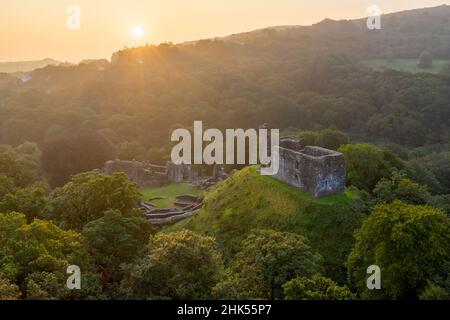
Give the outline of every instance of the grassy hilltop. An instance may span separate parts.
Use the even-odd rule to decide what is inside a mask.
[[[353,231],[360,226],[363,215],[357,196],[349,192],[339,195],[328,196],[320,198],[314,198],[292,186],[271,177],[259,175],[254,167],[248,167],[238,172],[206,193],[204,201],[204,206],[200,214],[190,220],[184,221],[170,228],[170,230],[185,228],[216,237],[223,251],[226,258],[230,258],[237,250],[241,241],[245,238],[252,229],[271,229],[302,234],[308,238],[311,246],[323,256],[326,273],[336,279],[345,281],[345,270],[343,263],[353,243]]]

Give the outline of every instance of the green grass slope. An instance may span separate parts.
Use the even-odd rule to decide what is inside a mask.
[[[345,281],[346,273],[343,264],[353,244],[353,232],[360,225],[363,214],[356,196],[349,192],[339,195],[316,198],[274,178],[259,175],[255,168],[249,167],[240,171],[205,194],[204,207],[197,216],[171,227],[170,230],[188,228],[201,233],[215,236],[224,253],[226,258],[232,257],[238,249],[240,243],[252,229],[273,229],[301,234],[307,237],[311,246],[319,252],[324,258],[324,265],[327,275],[338,281]]]

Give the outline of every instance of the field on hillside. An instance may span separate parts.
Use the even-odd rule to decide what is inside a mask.
[[[386,61],[386,59],[369,59],[363,61],[363,64],[371,68],[378,70],[385,70],[390,69],[400,71],[404,71],[414,73],[419,73],[423,72],[436,74],[440,73],[444,65],[450,64],[450,60],[434,60],[432,68],[428,69],[423,69],[418,67],[419,59],[395,59],[391,62]]]
[[[139,189],[143,200],[147,200],[152,197],[163,197],[163,199],[151,200],[151,202],[160,208],[174,207],[175,196],[185,194],[201,195],[202,191],[196,187],[190,184],[184,183],[173,183],[168,185],[160,187],[143,187]]]

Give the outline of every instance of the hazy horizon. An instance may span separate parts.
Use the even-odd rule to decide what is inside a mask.
[[[331,0],[324,0],[311,3],[304,1],[282,0],[268,0],[262,1],[250,0],[245,3],[237,0],[231,0],[226,3],[208,0],[193,0],[188,3],[180,0],[165,1],[159,0],[134,0],[111,3],[105,0],[90,1],[86,0],[68,1],[43,0],[39,3],[29,0],[3,0],[0,13],[0,38],[6,40],[0,42],[0,62],[34,61],[50,58],[60,61],[78,62],[85,59],[110,58],[112,53],[126,46],[131,47],[143,45],[146,43],[157,44],[164,42],[178,43],[208,38],[220,37],[236,33],[246,32],[267,27],[283,25],[310,25],[326,19],[355,19],[367,16],[367,8],[374,4],[378,5],[384,14],[420,8],[450,4],[450,1],[436,0],[418,0],[413,3],[406,0],[391,1],[380,0],[375,3],[371,0],[344,0],[337,3]],[[66,25],[69,14],[66,12],[68,5],[77,4],[81,10],[81,30],[69,30]]]

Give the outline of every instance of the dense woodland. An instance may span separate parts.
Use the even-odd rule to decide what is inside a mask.
[[[50,66],[30,72],[31,80],[24,82],[11,74],[0,74],[0,270],[0,299],[237,299],[450,299],[450,68],[445,66],[440,74],[406,72],[371,70],[361,62],[370,58],[394,59],[407,58],[450,59],[450,6],[382,16],[383,30],[367,31],[364,20],[346,21],[326,20],[309,27],[271,28],[222,38],[175,45],[170,43],[120,50],[110,60],[91,61],[72,66]],[[343,152],[348,162],[348,189],[341,198],[318,201],[303,198],[289,188],[255,177],[249,167],[205,193],[205,207],[197,218],[165,230],[155,230],[136,208],[140,195],[136,186],[121,173],[110,176],[90,172],[112,158],[144,160],[164,164],[170,153],[170,132],[179,126],[191,127],[194,120],[202,120],[206,126],[220,128],[254,128],[266,122],[285,133],[298,134],[305,145],[319,145]],[[378,264],[383,268],[383,291],[368,291],[365,286],[367,265]],[[66,289],[67,265],[78,264],[82,271],[82,291]],[[306,211],[321,219],[301,220]]]

